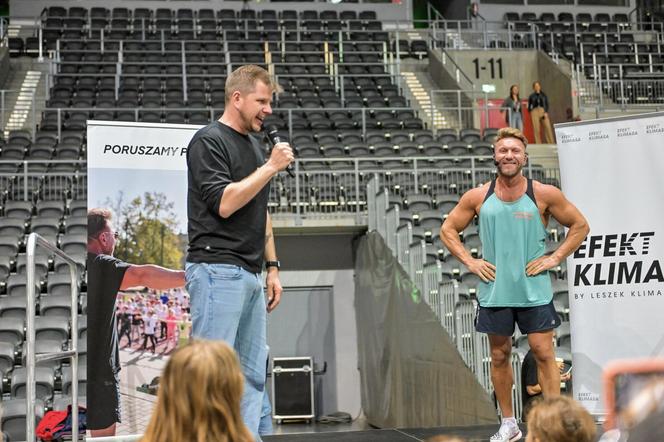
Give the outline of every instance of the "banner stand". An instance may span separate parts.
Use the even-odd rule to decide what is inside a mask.
[[[574,398],[581,402],[592,414],[599,417],[605,414],[601,375],[606,364],[612,360],[663,356],[664,329],[662,323],[664,308],[664,171],[664,112],[645,114],[555,125],[558,146],[562,189],[566,197],[579,208],[589,222],[590,232],[580,247],[567,261],[572,346]]]

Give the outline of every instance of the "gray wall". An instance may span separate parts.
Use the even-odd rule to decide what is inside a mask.
[[[89,8],[94,7],[105,7],[110,9],[114,7],[141,8],[169,8],[173,9],[184,8],[196,10],[210,8],[217,10],[223,8],[241,10],[245,4],[241,1],[205,0],[190,1],[184,0],[171,0],[167,2],[158,2],[147,0],[124,1],[118,0],[111,2],[104,0],[10,0],[10,17],[19,18],[37,17],[45,7],[54,6],[61,6],[65,7],[80,6]],[[365,4],[342,3],[338,4],[326,3],[294,2],[248,2],[249,7],[256,10],[269,9],[279,10],[292,9],[300,11],[309,9],[330,10],[375,10],[379,19],[392,21],[412,19],[412,0],[402,0],[401,4],[393,3],[382,3],[378,5],[369,3]]]
[[[428,73],[437,88],[449,90],[453,89],[456,90],[460,88],[451,72],[453,72],[454,67],[450,65],[448,67],[445,62],[442,51],[438,50],[429,50],[429,58]]]
[[[278,256],[282,263],[280,278],[285,291],[283,304],[269,315],[269,331],[279,335],[267,337],[271,343],[271,354],[276,357],[280,351],[297,351],[299,356],[315,355],[317,364],[322,364],[323,360],[328,361],[328,373],[320,377],[323,395],[322,412],[345,411],[356,417],[361,409],[354,299],[355,284],[354,279],[353,241],[359,233],[330,228],[316,234],[306,234],[304,230],[275,228],[275,243]]]
[[[549,115],[553,124],[564,122],[566,121],[566,109],[572,107],[573,111],[571,67],[568,61],[562,60],[557,64],[544,52],[538,51],[537,66],[542,89],[549,99],[550,103]]]
[[[331,287],[315,287],[313,288],[287,288],[283,293],[279,307],[268,316],[268,344],[270,348],[270,358],[283,357],[313,357],[316,369],[320,371],[326,362],[328,366],[327,372],[314,378],[318,387],[315,391],[317,396],[315,410],[318,415],[331,413],[337,411],[337,369],[335,348],[333,291]]]
[[[9,75],[10,67],[10,59],[9,52],[8,48],[4,47],[0,47],[0,89],[4,88],[5,83],[6,83]]]
[[[520,88],[520,95],[524,97],[531,92],[531,83],[539,77],[537,58],[538,54],[533,50],[493,50],[489,51],[481,50],[448,50],[447,52],[467,75],[476,85],[476,89],[481,91],[482,84],[491,84],[495,86],[497,91],[493,94],[489,94],[489,98],[503,98],[507,96],[511,84],[518,84]],[[490,58],[494,60],[494,75],[492,79],[491,72]],[[498,59],[502,67],[502,78],[499,74]],[[477,76],[475,58],[479,69],[479,79]]]
[[[285,303],[277,308],[269,317],[269,330],[275,328],[279,329],[279,341],[288,341],[287,337],[282,334],[289,326],[279,327],[272,322],[287,321],[293,324],[293,329],[298,329],[302,332],[289,342],[282,342],[271,349],[272,356],[276,356],[281,349],[288,351],[308,352],[299,356],[319,354],[328,360],[328,373],[322,378],[324,399],[322,412],[346,411],[355,417],[359,414],[361,407],[357,351],[357,338],[354,301],[354,272],[350,269],[331,271],[282,271],[280,277],[285,290]],[[295,302],[306,302],[308,306],[289,307]],[[322,342],[323,348],[318,347]],[[317,363],[323,362],[317,359]]]
[[[349,269],[353,268],[352,241],[355,234],[349,233],[343,234],[323,233],[315,235],[308,234],[288,234],[279,229],[275,229],[275,243],[277,252],[282,264],[282,270],[320,270]]]

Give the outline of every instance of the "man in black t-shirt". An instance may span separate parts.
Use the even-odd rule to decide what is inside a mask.
[[[262,129],[263,119],[272,113],[271,102],[275,86],[267,72],[258,66],[246,65],[235,70],[228,76],[225,86],[225,110],[220,119],[199,130],[190,141],[187,152],[188,178],[188,224],[189,244],[186,268],[187,291],[190,295],[194,337],[223,340],[233,346],[238,354],[246,378],[241,410],[245,424],[260,442],[260,434],[271,433],[269,405],[265,388],[267,352],[266,335],[266,312],[275,308],[279,302],[282,290],[278,274],[279,268],[267,205],[270,180],[293,161],[293,151],[287,143],[277,143],[266,162],[263,148],[253,135]],[[260,277],[264,258],[267,269],[267,306]]]
[[[117,234],[112,228],[110,211],[103,209],[91,209],[88,213],[87,265],[88,279],[88,323],[87,408],[87,427],[91,432],[92,437],[111,436],[115,435],[116,422],[120,422],[119,378],[120,371],[116,314],[117,291],[140,286],[162,289],[184,286],[184,271],[172,270],[153,265],[137,265],[126,263],[113,257]]]

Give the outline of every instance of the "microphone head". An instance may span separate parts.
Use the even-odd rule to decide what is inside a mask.
[[[285,138],[279,134],[278,126],[274,125],[269,125],[265,127],[265,131],[267,135],[268,138],[272,144],[277,144],[281,142],[287,142]]]
[[[278,134],[278,129],[276,125],[267,125],[265,128],[265,130],[268,135],[269,136],[273,136]]]

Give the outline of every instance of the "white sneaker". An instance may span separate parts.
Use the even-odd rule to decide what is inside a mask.
[[[522,433],[519,428],[515,425],[511,425],[507,423],[503,423],[500,428],[498,432],[496,433],[490,438],[490,442],[513,442],[522,439]]]

